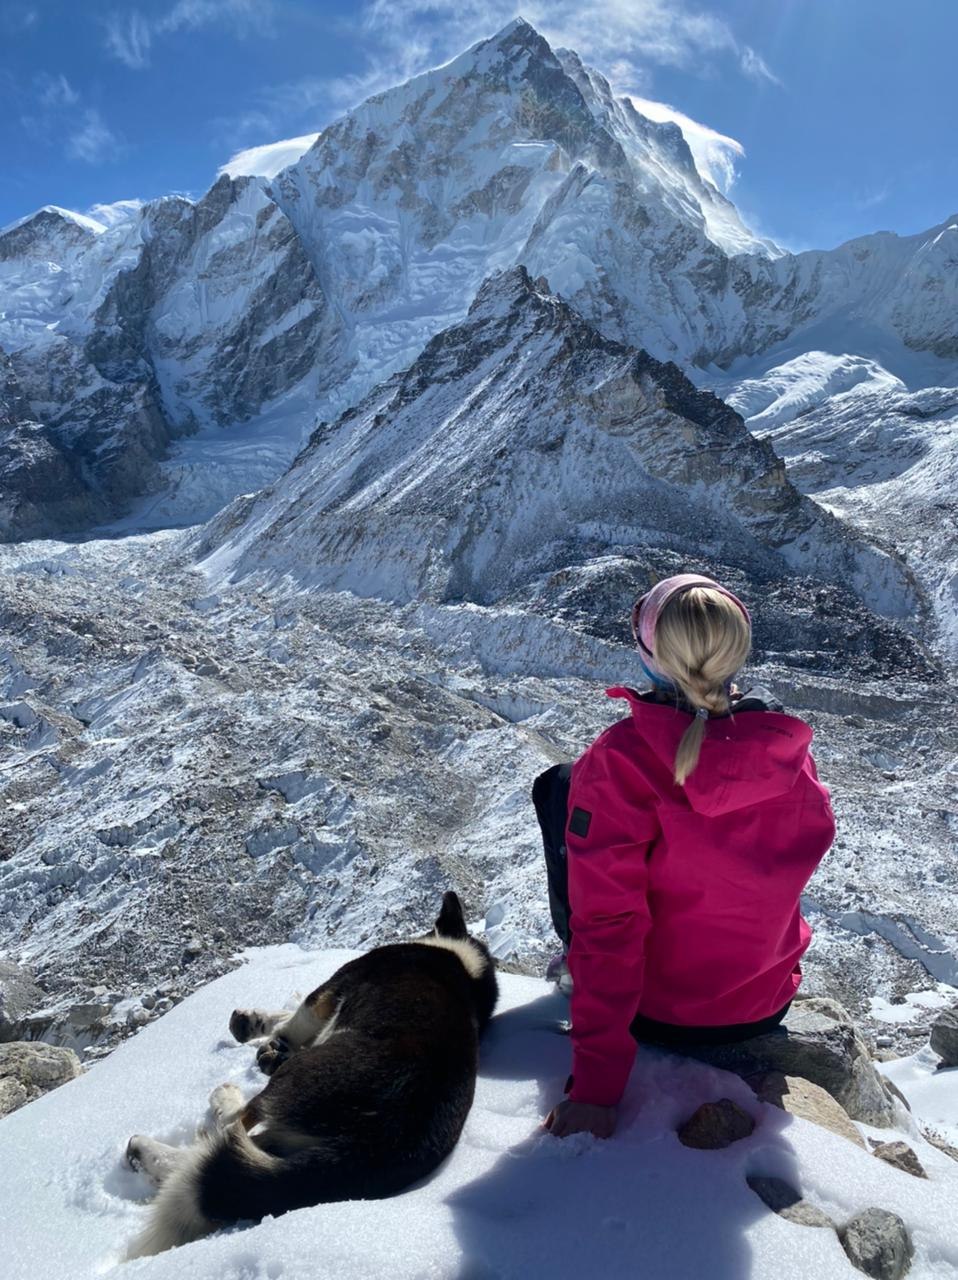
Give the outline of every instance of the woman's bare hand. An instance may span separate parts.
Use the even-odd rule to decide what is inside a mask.
[[[543,1122],[543,1126],[555,1136],[561,1138],[577,1132],[589,1132],[599,1138],[607,1138],[613,1135],[616,1123],[617,1115],[615,1106],[600,1106],[565,1099],[555,1106]]]

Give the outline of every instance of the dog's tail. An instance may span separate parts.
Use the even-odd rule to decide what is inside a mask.
[[[126,1260],[153,1255],[203,1237],[229,1222],[246,1218],[255,1219],[292,1207],[288,1202],[277,1210],[277,1205],[285,1200],[281,1188],[290,1160],[265,1153],[251,1140],[242,1124],[236,1123],[224,1133],[203,1139],[185,1155],[182,1161],[164,1182],[152,1207],[149,1224],[127,1249]]]
[[[200,1238],[232,1222],[277,1216],[296,1208],[344,1199],[377,1198],[393,1194],[430,1171],[440,1159],[423,1152],[416,1158],[382,1166],[370,1165],[346,1146],[328,1138],[287,1155],[273,1155],[258,1147],[238,1121],[221,1134],[205,1139],[192,1149],[164,1182],[153,1205],[148,1225],[129,1247],[125,1260],[154,1255]]]

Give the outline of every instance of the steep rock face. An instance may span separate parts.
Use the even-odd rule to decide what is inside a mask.
[[[11,362],[0,349],[0,542],[46,536],[62,528],[90,521],[98,512],[69,456],[57,447],[42,424],[34,420]]]
[[[322,292],[286,219],[256,180],[223,176],[198,204],[180,198],[156,202],[143,210],[141,232],[143,251],[134,269],[120,273],[95,314],[86,349],[99,368],[118,379],[139,360],[155,378],[167,417],[179,431],[243,421],[313,372],[319,351],[331,342],[332,333],[324,333],[325,305]]]
[[[735,291],[744,306],[743,323],[731,327],[725,348],[700,352],[699,364],[711,360],[724,367],[740,356],[761,353],[788,339],[805,350],[814,350],[823,333],[849,353],[907,368],[917,385],[954,380],[958,355],[958,328],[955,321],[958,287],[958,217],[951,217],[940,225],[908,237],[884,231],[852,240],[830,251],[813,250],[767,262],[753,257],[734,259],[731,264]],[[896,346],[931,357],[922,369],[895,350]]]
[[[359,407],[317,431],[284,480],[238,511],[229,509],[204,532],[201,547],[211,573],[236,578],[257,570],[288,572],[309,583],[394,599],[495,601],[535,578],[584,557],[646,545],[695,548],[760,572],[789,567],[866,592],[888,614],[911,618],[921,601],[898,560],[863,543],[794,488],[772,448],[751,438],[739,416],[711,394],[697,391],[677,368],[603,337],[521,267],[492,278],[481,289],[465,321],[436,336],[410,368],[377,388]]]
[[[161,485],[158,463],[175,437],[246,420],[305,383],[304,396],[312,401],[323,376],[319,353],[332,347],[337,327],[292,228],[256,180],[222,178],[198,204],[178,198],[153,202],[116,227],[107,228],[48,209],[0,236],[0,282],[9,308],[0,324],[0,341],[10,350],[23,395],[44,423],[49,447],[66,460],[59,474],[47,467],[36,499],[43,506],[31,527],[10,518],[0,531],[8,539],[64,529],[122,512],[132,497]]]

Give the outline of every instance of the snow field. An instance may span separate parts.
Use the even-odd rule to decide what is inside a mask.
[[[290,1006],[355,952],[311,953],[285,945],[248,951],[242,967],[205,987],[78,1079],[0,1122],[0,1196],[5,1206],[4,1274],[12,1280],[116,1275],[174,1277],[178,1280],[382,1280],[527,1278],[668,1277],[672,1280],[818,1280],[851,1272],[834,1232],[789,1224],[769,1211],[744,1183],[747,1174],[784,1176],[839,1221],[870,1204],[899,1212],[912,1229],[916,1251],[911,1280],[945,1280],[958,1268],[958,1164],[909,1134],[929,1174],[927,1183],[892,1168],[834,1135],[759,1103],[739,1078],[650,1048],[641,1049],[614,1139],[604,1143],[582,1134],[560,1142],[539,1129],[541,1118],[559,1097],[568,1068],[569,1043],[554,1030],[567,1005],[539,980],[501,974],[501,1004],[484,1044],[476,1101],[456,1152],[433,1177],[393,1200],[320,1206],[225,1232],[157,1257],[121,1265],[121,1251],[144,1222],[147,1182],[127,1168],[122,1157],[127,1137],[138,1131],[177,1143],[188,1141],[213,1087],[230,1079],[250,1097],[261,1085],[250,1047],[232,1043],[225,1026],[235,1005]],[[759,1121],[754,1135],[724,1151],[694,1151],[682,1147],[673,1131],[699,1104],[727,1095]],[[889,1066],[889,1075],[958,1125],[958,1084],[945,1072],[935,1081],[924,1063],[906,1060]],[[868,1130],[886,1140],[896,1133]]]

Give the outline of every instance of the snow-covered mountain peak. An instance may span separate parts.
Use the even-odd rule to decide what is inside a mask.
[[[26,257],[37,257],[44,254],[51,255],[54,259],[65,250],[85,243],[105,230],[104,225],[84,215],[53,205],[48,205],[0,229],[0,261]]]
[[[0,235],[0,339],[36,421],[62,455],[70,485],[110,516],[124,515],[132,497],[151,495],[125,519],[137,527],[198,522],[234,497],[271,481],[291,462],[318,420],[335,421],[387,378],[412,366],[430,339],[462,322],[485,277],[522,264],[605,337],[693,371],[701,384],[757,379],[810,351],[874,362],[910,387],[951,384],[956,365],[954,240],[951,221],[921,237],[873,236],[827,252],[788,255],[750,233],[730,201],[700,173],[677,125],[649,120],[572,50],[556,49],[529,23],[517,19],[446,64],[372,97],[332,123],[299,155],[309,136],[230,169],[196,202],[172,195],[143,206],[104,207],[102,220],[46,209]],[[20,520],[0,526],[0,536],[25,536]]]

